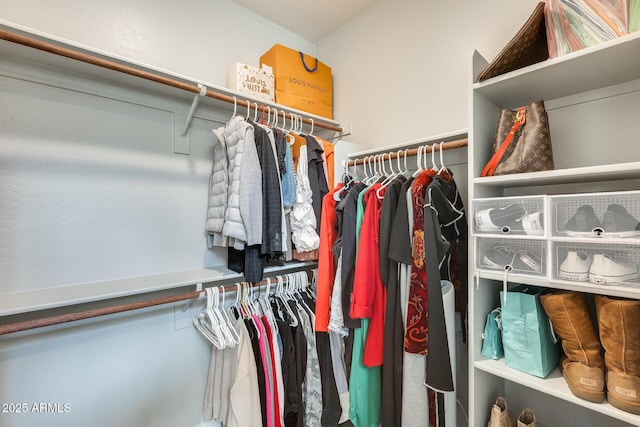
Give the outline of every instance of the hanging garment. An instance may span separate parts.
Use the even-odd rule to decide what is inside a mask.
[[[216,137],[213,148],[213,158],[212,171],[209,182],[209,191],[206,227],[208,239],[208,247],[219,246],[226,247],[228,243],[226,237],[222,234],[225,218],[225,214],[228,197],[228,182],[229,172],[226,143],[224,131],[224,127],[212,130]]]
[[[251,339],[242,319],[237,319],[235,326],[239,334],[239,343],[237,346],[237,362],[233,371],[229,396],[228,416],[224,425],[230,427],[263,427],[261,413],[258,379],[255,360],[251,344]]]
[[[282,211],[280,182],[276,159],[269,136],[266,130],[257,124],[252,123],[254,129],[255,139],[255,143],[262,172],[262,187],[263,207],[262,214],[262,255],[280,255],[282,252]]]
[[[336,211],[339,221],[339,237],[336,241],[342,245],[342,305],[344,316],[344,325],[348,328],[355,328],[360,326],[360,319],[354,319],[350,317],[350,300],[353,287],[353,278],[355,270],[356,250],[357,241],[356,236],[357,210],[358,194],[367,187],[362,183],[353,183],[350,188],[346,190],[341,201],[336,205]]]
[[[312,194],[309,185],[309,181],[307,173],[306,150],[301,150],[296,175],[298,179],[296,190],[296,202],[290,216],[290,220],[292,232],[292,240],[297,250],[301,252],[314,250],[319,247],[320,239],[315,229],[316,225],[316,220],[311,203]]]
[[[331,353],[333,369],[337,391],[338,391],[341,408],[341,414],[338,423],[341,424],[349,420],[349,391],[344,358],[345,356],[343,338],[340,334],[330,331],[329,333]]]
[[[397,261],[392,260],[390,256],[393,236],[392,229],[399,201],[404,202],[400,198],[402,185],[406,182],[405,176],[399,176],[388,185],[383,201],[380,222],[380,271],[382,280],[387,291],[387,302],[385,310],[384,341],[384,352],[382,374],[382,394],[381,423],[383,427],[392,427],[402,425],[402,387],[404,328],[400,305],[399,266]],[[400,204],[406,207],[406,202]]]
[[[277,165],[280,175],[281,180],[284,175],[286,168],[285,162],[286,154],[286,150],[287,144],[284,132],[277,128],[265,127],[272,132],[274,143],[274,151],[276,154]]]
[[[296,194],[296,187],[294,170],[293,159],[290,146],[285,142],[285,157],[284,162],[285,168],[282,177],[282,189],[283,205],[285,209],[290,209],[294,206]],[[282,138],[284,138],[283,134]]]
[[[342,248],[338,247],[340,252],[338,256],[336,272],[332,291],[330,307],[330,318],[328,328],[329,331],[335,333],[344,338],[349,335],[349,329],[344,327],[344,316],[342,306],[342,282],[341,278],[342,266]]]
[[[306,154],[306,138],[294,132],[289,132],[288,135],[294,139],[291,145],[292,154],[294,165],[295,170],[298,170],[298,164],[300,153],[304,150]]]
[[[463,237],[466,246],[466,218],[463,204],[451,175],[445,171],[433,177],[432,181],[426,191],[424,210],[425,244],[434,249],[428,252],[425,258],[427,273],[428,298],[430,302],[429,313],[430,332],[429,336],[426,375],[425,381],[429,388],[438,391],[437,398],[437,425],[444,426],[444,392],[454,390],[450,353],[448,343],[442,296],[441,278],[447,280],[451,275],[451,255],[454,247],[458,245],[461,232],[460,228],[464,228]],[[430,425],[436,425],[436,420],[431,420]]]
[[[262,175],[254,140],[254,128],[240,116],[233,117],[225,128],[225,136],[229,166],[229,187],[223,234],[231,239],[228,243],[236,249],[243,249],[245,243],[250,245],[262,243]]]
[[[411,237],[413,233],[413,200],[411,188],[414,178],[410,177],[402,186],[399,203],[397,207],[392,230],[392,237],[389,254],[391,258],[399,262],[400,276],[398,284],[400,291],[400,307],[402,316],[403,328],[406,328],[406,323],[408,309],[412,262],[412,256]],[[402,373],[402,404],[401,418],[403,425],[426,425],[428,421],[428,399],[424,384],[426,370],[425,357],[418,354],[407,353],[403,348],[402,357],[403,368]]]
[[[380,249],[379,245],[380,239],[380,218],[382,202],[386,188],[382,188],[380,184],[374,184],[367,190],[364,196],[364,203],[366,207],[360,231],[357,260],[355,269],[354,284],[351,301],[350,314],[352,318],[370,319],[366,339],[365,348],[363,352],[363,364],[367,367],[381,366],[383,362],[384,344],[384,320],[386,301],[386,289],[383,284],[380,271]]]
[[[466,319],[466,310],[468,303],[467,247],[468,237],[468,225],[463,201],[451,172],[447,170],[447,174],[436,176],[428,188],[433,209],[432,213],[439,222],[439,226],[443,237],[449,244],[448,250],[444,256],[439,259],[439,267],[442,280],[451,281],[454,286],[456,312],[461,313],[461,319]],[[461,321],[464,341],[466,337],[465,321]]]
[[[266,391],[264,363],[263,362],[262,353],[259,342],[259,331],[252,318],[244,319],[245,326],[250,337],[251,347],[254,355],[258,384],[258,390],[260,401],[260,407],[261,411],[260,414],[262,422],[262,426],[266,427],[268,418],[267,413],[267,400]]]
[[[413,200],[412,209],[413,215],[412,254],[412,266],[410,292],[405,340],[405,351],[416,354],[427,355],[427,325],[428,305],[425,266],[424,262],[425,250],[424,244],[423,205],[425,191],[436,171],[428,170],[421,173],[413,182],[411,187]]]
[[[312,201],[313,211],[316,218],[316,232],[320,232],[320,228],[322,209],[322,203],[324,196],[329,192],[325,170],[325,164],[323,160],[323,151],[322,147],[314,137],[305,135],[307,151],[308,172],[310,187],[312,194]]]
[[[317,346],[315,334],[313,330],[313,314],[301,308],[299,315],[307,343],[307,359],[304,386],[305,414],[305,426],[309,427],[320,426],[322,425],[321,421],[323,404],[322,387],[321,374],[317,350]]]
[[[335,160],[334,156],[335,148],[333,144],[321,138],[317,137],[316,138],[321,144],[323,148],[325,157],[325,162],[327,173],[327,179],[329,190],[335,189]]]
[[[369,319],[361,319],[361,327],[354,329],[353,333],[354,337],[349,382],[350,401],[349,406],[349,417],[355,427],[368,426],[378,426],[380,421],[380,414],[381,376],[380,367],[369,368],[364,365],[363,358],[369,324]],[[356,254],[360,249],[360,230],[364,217],[364,198],[369,188],[359,193],[356,204],[356,223],[355,232],[357,241]]]
[[[274,423],[273,409],[274,409],[273,401],[272,382],[272,378],[269,355],[266,346],[265,332],[262,324],[259,320],[256,315],[252,315],[251,318],[258,334],[256,338],[260,354],[261,369],[264,375],[264,389],[265,403],[264,410],[266,423],[265,427],[273,427]]]
[[[323,198],[320,232],[319,252],[318,265],[318,273],[316,291],[316,320],[315,331],[326,332],[328,329],[331,294],[335,277],[334,255],[332,249],[337,238],[338,232],[336,227],[337,219],[336,209],[337,202],[334,198],[334,194],[342,188],[340,184],[337,189],[331,191]]]
[[[270,344],[275,386],[274,386],[276,414],[276,427],[284,427],[284,403],[285,399],[284,394],[284,386],[282,370],[282,348],[277,339],[279,335],[277,332],[277,328],[275,325],[275,318],[270,321],[264,315],[262,319],[265,327]]]

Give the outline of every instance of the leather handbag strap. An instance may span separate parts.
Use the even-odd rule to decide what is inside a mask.
[[[488,176],[492,176],[503,157],[519,128],[525,123],[526,117],[526,106],[518,109],[516,119],[510,131],[502,144],[484,168],[481,174],[482,177]]]
[[[314,72],[318,69],[318,60],[319,59],[315,58],[315,67],[311,68],[309,68],[305,62],[304,55],[305,54],[301,51],[299,51],[299,54],[301,58],[302,63],[306,71],[313,73]]]

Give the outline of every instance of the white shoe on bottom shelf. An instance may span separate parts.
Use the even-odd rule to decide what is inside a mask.
[[[640,278],[640,271],[637,265],[632,262],[620,260],[615,260],[608,255],[602,254],[595,254],[589,270],[589,281],[596,284],[608,284],[614,282],[623,282]]]
[[[578,251],[569,251],[566,257],[559,267],[558,274],[562,279],[573,281],[589,281],[589,272],[592,261],[591,256],[586,253]]]

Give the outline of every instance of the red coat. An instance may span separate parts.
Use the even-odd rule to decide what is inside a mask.
[[[340,183],[336,189],[332,190],[323,198],[320,230],[320,242],[318,258],[318,274],[316,286],[316,309],[315,330],[321,332],[327,332],[330,318],[330,304],[336,268],[332,251],[333,246],[337,237],[337,231],[336,227],[337,217],[335,209],[337,203],[334,198],[334,193],[341,190],[342,184]]]
[[[382,197],[386,189],[381,189],[379,198],[377,192],[381,184],[374,184],[363,197],[366,206],[360,234],[354,280],[354,287],[351,300],[350,315],[354,318],[366,318],[370,319],[368,332],[366,338],[363,359],[364,365],[368,367],[380,366],[383,362],[384,340],[384,330],[386,299],[386,291],[380,273],[379,237],[380,225],[380,219],[382,207]]]

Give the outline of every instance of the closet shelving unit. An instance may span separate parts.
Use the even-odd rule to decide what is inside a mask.
[[[523,68],[476,84],[475,77],[488,63],[478,52],[474,53],[471,67],[469,135],[469,199],[515,196],[633,190],[640,188],[640,157],[638,123],[640,115],[640,33],[634,33],[609,42]],[[534,409],[542,425],[585,426],[640,426],[640,417],[617,409],[607,403],[594,404],[573,396],[557,368],[545,380],[506,367],[503,359],[496,361],[481,357],[482,335],[487,314],[499,304],[499,295],[504,274],[499,272],[476,271],[476,246],[470,242],[469,252],[470,290],[469,324],[470,336],[469,378],[470,392],[470,426],[486,426],[491,406],[497,396],[506,396],[510,411],[517,415],[526,407]],[[480,172],[490,157],[499,111],[504,108],[515,109],[543,99],[548,112],[556,169],[551,171],[480,178]],[[511,275],[508,282],[640,299],[640,285],[597,285],[586,282],[570,282],[550,279],[551,275],[539,278]],[[580,239],[548,237],[544,243],[571,241],[582,243]],[[633,244],[636,239],[600,243]]]
[[[101,96],[135,101],[135,97],[142,95],[184,106],[184,110],[175,116],[174,153],[189,154],[189,135],[182,132],[187,129],[191,113],[203,115],[215,110],[222,111],[230,118],[237,100],[237,114],[246,115],[247,103],[251,103],[252,112],[256,105],[273,107],[278,110],[280,117],[286,112],[286,127],[290,127],[291,113],[300,117],[305,124],[314,126],[314,133],[330,139],[343,130],[339,122],[273,103],[265,103],[216,85],[143,64],[30,30],[14,26],[0,20],[0,77],[38,81],[41,75],[50,74],[52,78],[46,84],[55,87],[69,88],[82,93],[91,93],[95,90],[102,91]],[[5,324],[16,316],[32,316],[43,310],[55,309],[125,297],[140,297],[146,294],[210,283],[226,283],[242,280],[243,276],[226,268],[216,266],[180,271],[176,271],[84,283],[74,283],[52,286],[16,292],[0,293],[0,323]],[[315,267],[317,262],[290,262],[280,266],[266,267],[265,277]],[[207,92],[201,95],[198,84],[205,85]],[[52,51],[42,50],[40,43],[52,47]],[[199,105],[199,110],[188,112],[191,108],[194,104]],[[35,46],[31,42],[21,43],[23,39],[32,40]]]

